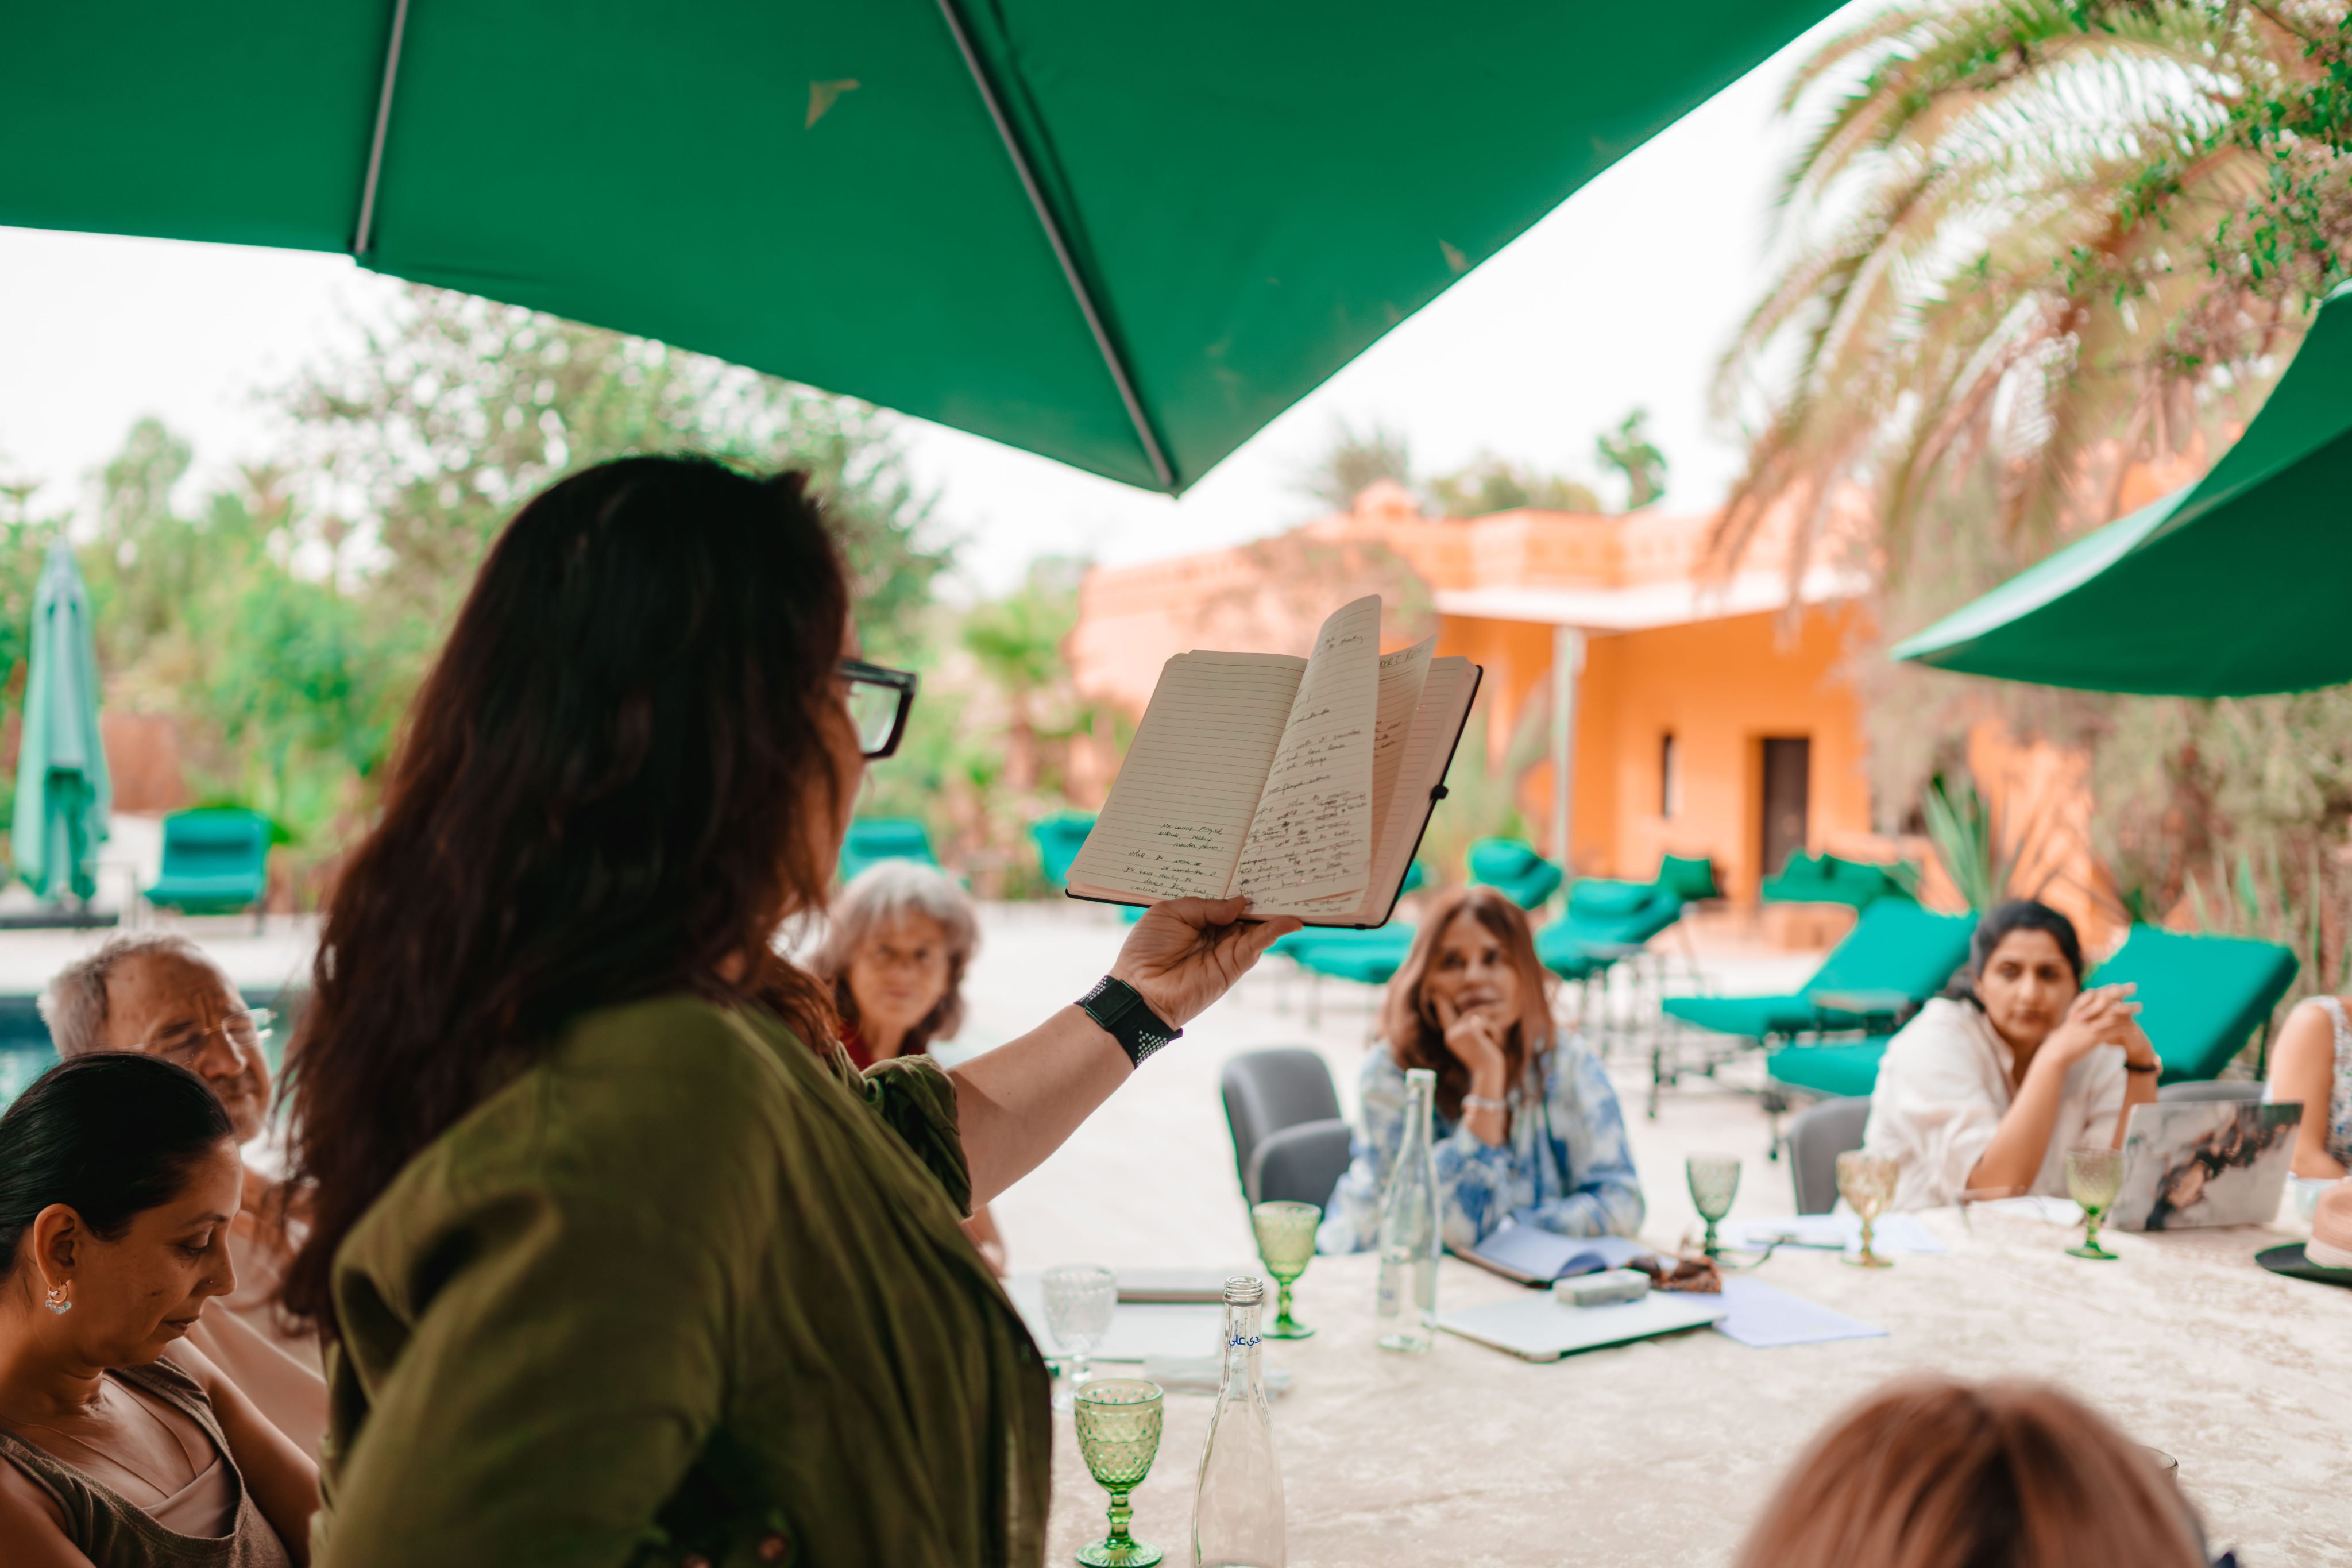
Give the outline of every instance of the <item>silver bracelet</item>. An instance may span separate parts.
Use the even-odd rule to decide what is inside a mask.
[[[1507,1100],[1465,1094],[1461,1102],[1464,1106],[1470,1109],[1500,1111],[1508,1111]]]

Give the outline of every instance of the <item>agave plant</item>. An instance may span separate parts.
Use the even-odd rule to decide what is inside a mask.
[[[2029,559],[2071,530],[2116,514],[2131,463],[2197,449],[2201,430],[2231,413],[2209,402],[2263,383],[2298,340],[2313,298],[2340,276],[2352,228],[2352,184],[2346,181],[2346,6],[2337,0],[1964,0],[1958,5],[1899,4],[1822,46],[1789,84],[1782,108],[1792,114],[1828,100],[1821,122],[1787,173],[1777,239],[1788,260],[1725,358],[1717,384],[1718,410],[1753,430],[1748,469],[1722,516],[1717,543],[1731,558],[1782,508],[1795,516],[1800,571],[1841,496],[1858,487],[1875,498],[1874,563],[1899,579],[1925,519],[1998,529],[2010,552]],[[1960,500],[1958,486],[1988,475],[1991,492]]]
[[[1956,776],[1939,773],[1931,779],[1921,803],[1927,835],[1943,868],[1972,913],[1990,910],[2010,897],[2040,898],[2059,875],[2047,851],[2055,819],[2046,804],[2016,821],[1989,800],[1965,773]]]

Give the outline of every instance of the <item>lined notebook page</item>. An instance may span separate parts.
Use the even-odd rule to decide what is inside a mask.
[[[1169,660],[1098,820],[1071,868],[1068,887],[1083,895],[1139,898],[1224,897],[1308,661],[1287,656],[1193,652]]]
[[[1379,597],[1368,595],[1337,611],[1323,624],[1270,766],[1234,879],[1234,890],[1249,895],[1255,913],[1314,912],[1315,900],[1362,890],[1368,883],[1371,853],[1372,741],[1378,715]]]
[[[1378,710],[1373,743],[1371,842],[1377,847],[1386,841],[1385,831],[1434,643],[1433,637],[1405,649],[1381,656],[1379,660]],[[1294,911],[1309,919],[1338,918],[1352,922],[1365,918],[1364,907],[1386,902],[1376,854],[1370,862],[1371,875],[1367,889],[1313,902]]]
[[[1373,877],[1366,919],[1380,914],[1403,878],[1429,812],[1430,792],[1444,782],[1444,772],[1475,689],[1476,668],[1466,658],[1453,657],[1430,661],[1412,722],[1399,757],[1395,781],[1373,865]]]

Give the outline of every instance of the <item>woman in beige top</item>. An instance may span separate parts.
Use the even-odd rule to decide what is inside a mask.
[[[205,1083],[184,1068],[133,1053],[96,1053],[63,1062],[33,1083],[0,1120],[0,1561],[14,1568],[278,1568],[307,1562],[307,1522],[317,1503],[316,1468],[224,1375],[181,1342],[211,1300],[236,1288],[226,1239],[239,1200],[241,1173],[232,1123]]]
[[[1972,938],[1970,963],[1947,996],[1933,1000],[1888,1043],[1874,1091],[1864,1146],[1898,1162],[1897,1210],[1955,1204],[1964,1193],[2065,1194],[2064,1153],[2076,1146],[2120,1147],[2129,1106],[2154,1100],[2161,1064],[2137,1021],[2130,985],[2081,989],[2084,962],[2077,933],[2064,916],[2039,902],[2017,900],[1985,914]]]

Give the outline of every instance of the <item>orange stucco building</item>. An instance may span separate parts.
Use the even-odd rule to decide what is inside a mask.
[[[1618,518],[1522,510],[1470,520],[1426,518],[1400,486],[1370,487],[1349,512],[1317,521],[1278,540],[1089,574],[1081,590],[1079,624],[1066,646],[1078,687],[1088,698],[1139,716],[1166,657],[1191,647],[1304,650],[1322,616],[1354,594],[1381,592],[1391,647],[1436,630],[1440,654],[1461,654],[1482,664],[1490,764],[1542,740],[1541,757],[1518,778],[1517,805],[1541,847],[1556,855],[1563,817],[1579,873],[1648,877],[1664,851],[1712,857],[1733,899],[1753,900],[1759,879],[1793,847],[1875,850],[1859,708],[1837,673],[1861,616],[1853,576],[1817,565],[1790,590],[1785,535],[1768,531],[1727,578],[1705,570],[1712,517],[1640,513]]]

